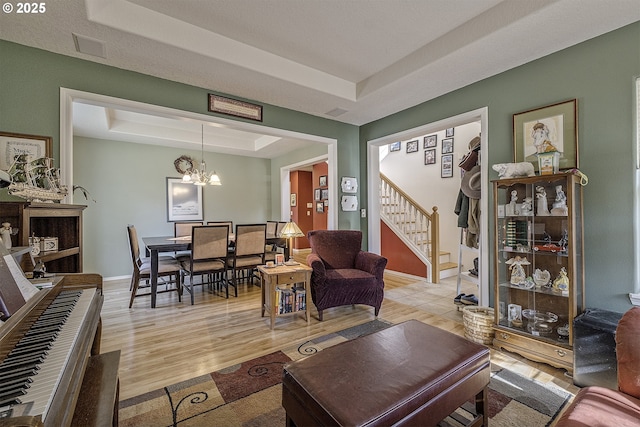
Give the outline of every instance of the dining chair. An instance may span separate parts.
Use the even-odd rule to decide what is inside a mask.
[[[209,276],[209,285],[218,284],[224,285],[226,289],[226,297],[229,297],[227,276],[228,266],[228,258],[229,228],[225,223],[224,225],[213,225],[197,226],[192,228],[190,260],[181,262],[183,278],[188,272],[189,276],[189,281],[183,280],[183,288],[189,292],[191,297],[191,305],[194,305],[194,275]],[[200,284],[204,285],[204,280]],[[212,279],[216,276],[216,280]]]
[[[137,231],[133,225],[128,225],[127,227],[133,270],[130,288],[131,294],[129,308],[132,307],[135,297],[151,294],[149,293],[138,294],[141,280],[147,280],[147,285],[143,287],[149,287],[148,281],[151,277],[151,264],[150,259],[140,257],[140,249],[138,241]],[[170,277],[166,284],[166,290],[158,292],[177,291],[179,301],[181,301],[181,296],[182,292],[181,285],[181,274],[180,276],[181,267],[177,260],[171,256],[162,256],[158,258],[158,278]],[[169,288],[169,284],[175,284],[175,288]]]
[[[198,222],[190,221],[188,222],[174,222],[174,237],[190,237],[192,228],[196,226],[201,226],[205,224],[202,221]],[[180,262],[190,259],[191,253],[188,251],[183,251],[174,254],[176,259]]]
[[[275,261],[277,253],[284,253],[278,245],[276,241],[277,233],[278,221],[266,221],[266,239],[267,239],[265,247],[265,262],[271,261]]]
[[[240,224],[236,225],[235,238],[235,249],[231,258],[228,262],[232,272],[232,286],[234,286],[235,295],[237,298],[237,287],[239,280],[240,271],[245,270],[251,271],[247,276],[249,280],[253,280],[253,270],[259,265],[264,265],[266,234],[266,223],[260,224]]]
[[[278,225],[278,222],[276,221],[266,221],[266,238],[268,239],[277,237],[276,236],[277,229]]]
[[[205,224],[210,225],[227,225],[229,229],[229,235],[231,236],[233,233],[233,221],[209,221]]]

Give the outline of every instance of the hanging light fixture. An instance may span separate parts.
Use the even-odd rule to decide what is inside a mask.
[[[209,174],[206,169],[206,164],[204,158],[204,124],[202,124],[201,141],[201,158],[200,169],[193,169],[192,173],[187,173],[183,175],[183,182],[191,182],[195,185],[203,186],[207,184],[221,186],[221,181],[219,177],[214,170],[214,173]]]

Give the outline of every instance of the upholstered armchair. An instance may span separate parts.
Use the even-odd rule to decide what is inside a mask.
[[[387,263],[387,259],[379,255],[361,250],[362,238],[362,232],[355,230],[313,230],[308,232],[307,236],[311,246],[312,253],[307,256],[307,263],[313,270],[311,277],[311,293],[312,299],[318,311],[319,320],[323,321],[323,311],[329,308],[346,305],[363,304],[374,307],[377,317],[384,297],[384,287],[383,274]]]

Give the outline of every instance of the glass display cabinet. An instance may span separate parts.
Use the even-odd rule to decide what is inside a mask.
[[[572,372],[573,368],[573,319],[582,312],[584,306],[582,192],[578,176],[569,173],[493,180],[495,223],[494,289],[495,301],[495,331],[494,346]]]

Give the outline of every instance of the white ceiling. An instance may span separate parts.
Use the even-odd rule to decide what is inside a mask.
[[[45,3],[47,10],[41,14],[1,13],[0,18],[0,38],[18,43],[196,86],[231,95],[300,111],[357,125],[362,125],[636,21],[640,20],[639,0],[234,0],[66,0]],[[93,120],[109,123],[109,116],[119,124],[121,134],[136,117],[113,111],[94,111]],[[103,57],[77,52],[72,34],[87,38],[103,50]],[[261,135],[225,135],[227,145],[253,146]],[[277,152],[277,142],[266,146]],[[345,112],[335,116],[329,113],[336,110]],[[158,127],[174,126],[153,122]]]

